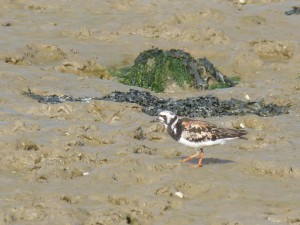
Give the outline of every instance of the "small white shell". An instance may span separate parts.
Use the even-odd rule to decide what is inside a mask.
[[[183,198],[183,196],[182,192],[175,192],[174,195],[180,198]]]
[[[89,172],[84,172],[82,173],[84,176],[89,175]]]
[[[251,100],[248,94],[245,94],[245,99],[250,101]]]
[[[277,223],[281,222],[283,221],[275,217],[274,218],[270,217],[267,218],[267,219],[272,222]]]
[[[245,4],[246,2],[246,0],[240,0],[238,1],[242,4]]]
[[[240,122],[240,127],[243,128],[245,128],[245,124],[241,123]]]

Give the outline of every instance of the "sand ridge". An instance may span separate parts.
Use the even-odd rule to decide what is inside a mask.
[[[283,13],[299,2],[293,1],[266,0],[262,1],[247,0],[245,5],[231,0],[195,1],[150,1],[136,0],[114,1],[59,1],[19,0],[3,2],[0,9],[1,20],[0,61],[1,106],[0,115],[0,224],[196,224],[298,224],[300,220],[299,187],[300,183],[299,146],[300,85],[299,16],[295,15],[287,16]],[[196,58],[207,57],[226,74],[233,74],[241,77],[241,83],[235,88],[218,90],[202,91],[188,89],[170,93],[162,93],[157,96],[181,98],[211,94],[223,99],[233,98],[244,99],[246,94],[252,99],[262,99],[282,105],[290,102],[290,114],[265,118],[256,116],[210,118],[206,120],[219,125],[231,128],[243,123],[249,133],[247,141],[240,140],[221,146],[207,148],[203,168],[194,170],[180,160],[194,151],[171,140],[160,124],[151,122],[154,118],[143,113],[140,106],[134,104],[97,101],[83,103],[69,102],[53,105],[39,103],[21,94],[29,87],[36,93],[46,95],[50,94],[101,97],[116,90],[127,91],[132,88],[121,84],[106,74],[104,68],[111,66],[119,67],[131,65],[137,54],[153,46],[164,49],[178,48],[188,52]],[[181,192],[184,198],[179,198],[176,192]]]

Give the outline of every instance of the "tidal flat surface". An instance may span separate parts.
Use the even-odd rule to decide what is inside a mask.
[[[234,0],[149,1],[145,0],[103,1],[90,0],[86,1],[74,0],[70,1],[4,0],[0,8],[0,79],[0,224],[159,224],[165,225],[198,224],[262,224],[300,224],[300,74],[299,15],[288,16],[283,13],[299,3],[295,0],[288,1],[272,0],[249,0],[243,5]],[[210,94],[223,99],[235,98],[245,100],[246,95],[255,100],[264,98],[266,103],[291,104],[289,114],[271,117],[261,117],[254,115],[231,117],[215,117],[205,119],[220,126],[231,128],[243,123],[248,131],[247,140],[237,140],[221,146],[210,147],[205,150],[204,166],[199,169],[190,168],[195,162],[181,164],[181,158],[194,153],[194,149],[183,146],[172,140],[160,124],[150,122],[155,118],[143,113],[141,107],[135,104],[100,101],[91,101],[86,103],[68,102],[53,105],[40,103],[22,94],[29,88],[40,95],[64,95],[101,97],[114,91],[127,91],[131,88],[143,89],[122,85],[114,78],[110,78],[103,68],[131,66],[139,53],[153,46],[167,50],[172,48],[184,50],[196,58],[206,57],[225,74],[241,76],[241,82],[234,88],[213,90],[173,89],[156,96],[163,98],[183,98]],[[177,197],[176,192],[182,192],[183,198]]]

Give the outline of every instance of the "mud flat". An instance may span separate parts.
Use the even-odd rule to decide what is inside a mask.
[[[174,225],[187,224],[300,224],[300,153],[300,84],[299,15],[285,15],[298,1],[261,1],[247,0],[244,5],[236,1],[134,1],[68,1],[9,0],[1,2],[0,15],[1,50],[0,55],[0,106],[0,224],[170,224]],[[261,117],[257,115],[212,117],[207,120],[225,127],[237,127],[242,123],[249,133],[248,140],[237,140],[226,145],[207,148],[204,167],[196,170],[180,162],[182,158],[194,151],[171,140],[160,124],[150,123],[155,117],[143,113],[143,108],[137,104],[102,101],[76,102],[64,102],[60,104],[42,104],[22,94],[30,88],[35,94],[46,95],[94,96],[100,98],[115,91],[127,92],[132,88],[144,91],[144,89],[123,85],[108,74],[105,68],[130,66],[138,54],[153,46],[165,50],[182,49],[197,58],[206,57],[225,74],[240,76],[241,82],[233,88],[210,90],[178,89],[156,95],[160,97],[179,99],[212,95],[224,100],[234,98],[245,101],[246,94],[252,101],[264,98],[266,104],[290,105],[289,113],[270,117]]]

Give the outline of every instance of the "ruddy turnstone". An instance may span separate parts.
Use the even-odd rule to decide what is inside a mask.
[[[204,121],[185,118],[180,117],[173,113],[169,111],[161,111],[158,116],[158,120],[163,123],[168,133],[172,138],[180,143],[190,147],[200,148],[200,153],[199,151],[195,154],[183,159],[183,163],[189,161],[199,155],[199,160],[196,166],[197,168],[202,166],[202,162],[204,154],[203,146],[209,146],[213,145],[224,144],[228,140],[239,138],[244,138],[242,137],[248,133],[244,130],[240,130],[224,128],[217,127],[216,125]]]

